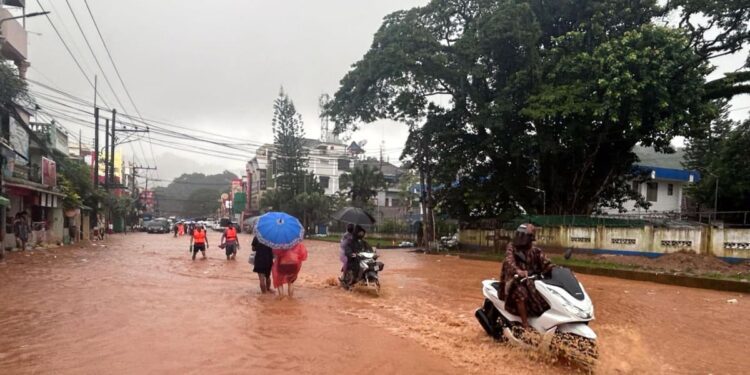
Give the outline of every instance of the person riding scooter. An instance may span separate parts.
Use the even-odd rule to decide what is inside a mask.
[[[539,316],[551,307],[536,290],[532,281],[524,279],[529,276],[549,273],[554,266],[541,249],[534,246],[535,236],[535,227],[531,224],[522,224],[517,228],[514,238],[507,246],[505,258],[503,262],[500,280],[501,280],[500,297],[505,303],[505,310],[520,317],[524,328],[528,328],[528,316]]]
[[[373,252],[372,248],[364,239],[366,233],[365,229],[358,225],[354,229],[354,237],[344,245],[345,254],[348,260],[347,265],[347,271],[351,273],[352,277],[349,281],[349,286],[354,285],[358,279],[361,272],[359,262],[351,259],[356,257],[359,252]]]

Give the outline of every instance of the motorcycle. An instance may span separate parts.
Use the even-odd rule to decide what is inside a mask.
[[[358,266],[357,272],[350,267],[339,279],[340,284],[343,288],[348,289],[355,285],[359,285],[374,290],[376,294],[380,294],[380,285],[378,273],[383,270],[384,266],[382,262],[377,261],[378,257],[377,252],[363,252],[355,253],[349,260],[349,262],[357,262]]]
[[[575,363],[588,367],[592,366],[598,357],[597,346],[597,335],[588,325],[594,318],[594,310],[592,302],[582,285],[575,277],[571,270],[563,267],[554,267],[548,279],[541,275],[533,275],[523,278],[519,278],[520,282],[530,281],[551,307],[539,317],[529,317],[528,321],[530,328],[538,334],[538,340],[532,340],[522,327],[520,317],[505,310],[505,302],[498,297],[502,284],[495,280],[483,280],[484,305],[476,311],[475,316],[488,335],[500,341],[508,342],[512,345],[560,355]]]
[[[444,236],[440,238],[439,245],[439,250],[443,251],[454,250],[458,248],[458,246],[459,242],[456,234],[455,234],[451,236]]]

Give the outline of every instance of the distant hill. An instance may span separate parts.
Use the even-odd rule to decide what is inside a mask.
[[[161,216],[174,216],[189,217],[211,215],[218,207],[218,200],[221,194],[229,192],[231,181],[240,177],[225,170],[222,174],[207,175],[200,173],[184,174],[174,180],[165,187],[158,187],[154,189]],[[215,195],[209,193],[213,191]]]

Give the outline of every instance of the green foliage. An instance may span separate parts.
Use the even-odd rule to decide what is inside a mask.
[[[329,221],[335,202],[333,198],[327,196],[320,191],[305,192],[289,197],[287,192],[277,189],[273,190],[268,190],[263,196],[261,200],[261,207],[269,207],[275,211],[285,212],[299,219],[308,231],[312,230],[313,225]]]
[[[410,227],[405,221],[399,220],[387,219],[377,224],[377,233],[392,234],[409,233],[411,232]]]
[[[200,188],[200,189],[193,191],[183,203],[182,214],[188,217],[197,217],[210,216],[215,211],[219,204],[220,193],[216,189]]]
[[[239,178],[233,173],[225,170],[222,174],[208,175],[200,173],[184,174],[174,179],[170,184],[165,187],[156,187],[154,190],[162,216],[176,215],[179,216],[191,216],[184,211],[186,202],[192,194],[199,190],[203,190],[207,189],[214,192],[214,201],[216,201],[222,193],[228,193],[232,180]],[[218,202],[214,202],[212,209],[218,208]]]
[[[61,175],[58,179],[58,187],[60,188],[60,192],[64,194],[63,201],[63,207],[66,209],[71,209],[80,208],[83,203],[82,199],[72,182],[65,177]]]
[[[750,147],[750,119],[740,124],[732,122],[725,116],[713,124],[706,137],[692,139],[687,150],[688,167],[699,171],[702,176],[701,181],[689,187],[689,194],[699,202],[704,209],[713,210],[717,183],[718,178],[718,211],[737,211],[750,209],[750,164],[747,160],[748,151]],[[738,217],[740,222],[745,219]]]
[[[363,164],[354,165],[350,173],[344,174],[340,177],[340,185],[341,189],[346,190],[348,195],[351,199],[352,206],[365,208],[371,206],[371,201],[377,194],[378,190],[385,187],[385,180],[383,175],[376,167]]]
[[[27,97],[27,87],[25,81],[20,78],[15,68],[9,63],[5,61],[0,61],[0,109],[9,110],[14,102],[20,99]]]
[[[55,151],[51,158],[56,162],[57,174],[57,183],[65,197],[63,203],[66,209],[78,208],[82,205],[93,207],[96,203],[98,199],[102,198],[103,193],[94,188],[91,169],[87,164],[82,161],[73,159],[59,152]]]
[[[668,153],[674,136],[691,136],[695,125],[717,116],[716,105],[709,101],[719,88],[707,85],[706,78],[713,70],[710,59],[723,53],[730,53],[749,41],[746,24],[747,7],[738,1],[684,0],[661,5],[654,0],[621,1],[615,0],[586,1],[574,0],[552,2],[488,0],[461,1],[433,0],[428,5],[388,15],[375,35],[370,49],[344,78],[327,111],[336,122],[338,132],[380,119],[402,120],[411,127],[403,157],[437,186],[438,208],[457,218],[512,217],[521,212],[540,213],[545,202],[548,214],[589,214],[601,206],[621,208],[627,199],[641,198],[628,188],[629,180],[640,177],[632,167],[637,160],[632,148],[638,143]],[[711,41],[705,31],[685,26],[693,20],[690,16],[681,29],[662,25],[657,18],[674,12],[679,18],[704,9],[717,30],[728,37]],[[732,87],[737,91],[745,77],[743,72],[734,73]],[[527,187],[540,188],[546,192],[546,203],[541,194]]]
[[[309,181],[308,174],[305,169],[308,162],[308,153],[304,146],[304,127],[301,116],[296,110],[293,102],[282,89],[274,104],[274,115],[272,123],[274,138],[276,168],[274,172],[277,174],[276,181],[276,188],[284,192],[289,198],[305,191],[305,184]]]

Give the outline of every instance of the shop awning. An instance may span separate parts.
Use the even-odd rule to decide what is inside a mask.
[[[21,189],[25,189],[53,195],[54,196],[63,197],[66,195],[41,187],[34,186],[27,184],[18,183],[6,181],[5,186],[10,187]]]
[[[0,206],[10,206],[10,200],[8,198],[1,196],[0,197]]]

